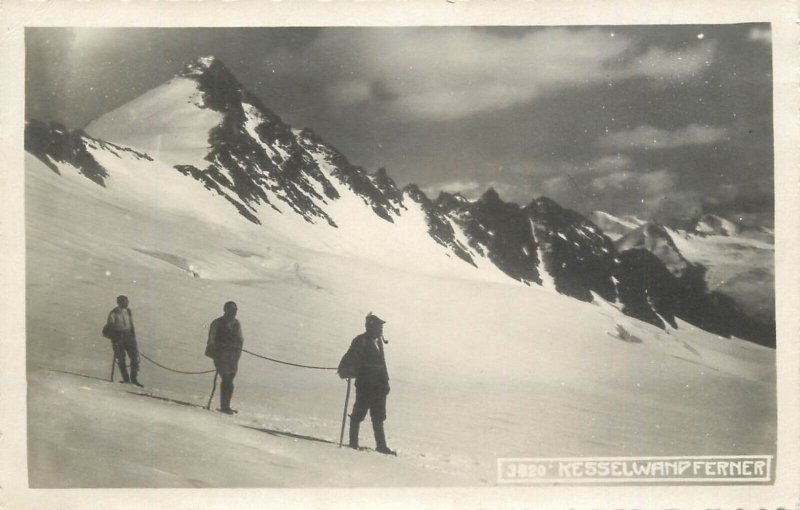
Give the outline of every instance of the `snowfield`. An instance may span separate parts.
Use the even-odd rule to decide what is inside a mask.
[[[632,217],[621,219],[601,211],[594,211],[590,216],[621,251],[639,244],[655,254],[677,275],[685,269],[687,263],[700,264],[706,268],[705,280],[709,290],[719,292],[732,298],[752,317],[766,324],[775,322],[775,253],[774,232],[767,228],[743,228],[730,221],[718,216],[708,215],[694,227],[694,232],[683,229],[657,226]]]
[[[218,124],[223,119],[220,114],[203,106],[202,94],[195,81],[184,77],[176,77],[149,91],[132,101],[90,123],[85,130],[90,135],[102,134],[101,138],[111,141],[117,141],[121,144],[137,147],[171,165],[180,164],[188,164],[203,169],[209,164],[204,159],[208,151],[208,133],[210,128]],[[166,110],[170,115],[163,115]]]
[[[765,321],[775,321],[775,249],[773,243],[740,235],[732,236],[710,235],[706,237],[688,234],[684,231],[667,230],[682,254],[692,262],[704,265],[708,270],[706,278],[710,290],[716,290],[731,296],[756,318]]]
[[[622,315],[610,302],[583,303],[537,286],[527,287],[488,267],[477,269],[449,255],[420,228],[423,214],[408,214],[395,224],[358,212],[368,205],[343,198],[329,210],[340,228],[308,223],[295,214],[262,211],[263,225],[253,225],[199,183],[158,162],[122,158],[99,161],[111,171],[105,190],[61,164],[61,176],[26,154],[28,439],[30,487],[318,487],[475,486],[496,484],[498,457],[774,454],[776,435],[775,351],[742,340],[718,338],[683,322],[667,332]],[[204,410],[214,375],[177,375],[142,360],[142,389],[108,382],[112,350],[99,331],[118,293],[130,296],[141,352],[163,364],[189,372],[214,368],[203,355],[208,324],[221,314],[224,301],[236,300],[248,350],[290,362],[335,367],[370,311],[385,319],[386,353],[391,381],[386,428],[389,445],[400,450],[398,458],[337,448],[346,386],[333,371],[301,369],[274,364],[243,354],[232,406],[240,413],[232,417]],[[361,444],[374,444],[368,420],[361,426]]]

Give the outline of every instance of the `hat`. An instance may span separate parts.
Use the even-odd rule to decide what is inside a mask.
[[[386,323],[387,322],[383,320],[378,317],[379,316],[374,315],[370,312],[366,317],[366,326],[368,327],[371,325],[375,324],[375,325],[379,324],[381,325]]]

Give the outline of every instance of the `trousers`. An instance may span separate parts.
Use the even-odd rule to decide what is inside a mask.
[[[220,350],[216,355],[214,359],[214,364],[220,377],[220,405],[222,410],[229,410],[232,397],[235,388],[234,381],[238,368],[238,363],[240,356],[240,352],[232,350]]]
[[[131,379],[137,381],[138,372],[140,361],[137,342],[135,336],[132,331],[122,331],[117,333],[117,337],[112,342],[114,353],[120,372],[125,382],[130,382]],[[127,368],[126,355],[130,357],[131,369],[129,377]]]
[[[360,422],[364,420],[368,411],[369,411],[372,423],[386,421],[387,415],[386,406],[387,394],[384,388],[365,386],[360,387],[356,386],[356,398],[351,415],[351,422]]]

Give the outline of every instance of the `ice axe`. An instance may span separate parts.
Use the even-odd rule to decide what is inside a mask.
[[[112,356],[111,373],[109,381],[112,382],[114,382],[115,365],[116,360],[116,356],[114,353]]]
[[[347,382],[346,398],[345,401],[343,415],[340,437],[339,447],[341,448],[343,443],[343,438],[347,414],[348,405],[351,386],[351,379],[348,377]]]
[[[219,372],[217,370],[215,373],[214,380],[210,397],[209,398],[208,402],[205,408],[210,411],[210,408],[216,388],[217,384],[217,380]]]

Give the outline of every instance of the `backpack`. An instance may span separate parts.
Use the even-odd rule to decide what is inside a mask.
[[[357,367],[356,352],[354,348],[350,348],[341,359],[337,369],[337,373],[341,379],[349,379],[357,377]]]
[[[106,339],[112,340],[115,338],[113,326],[111,323],[106,323],[102,329],[101,333],[103,337],[108,338]]]

